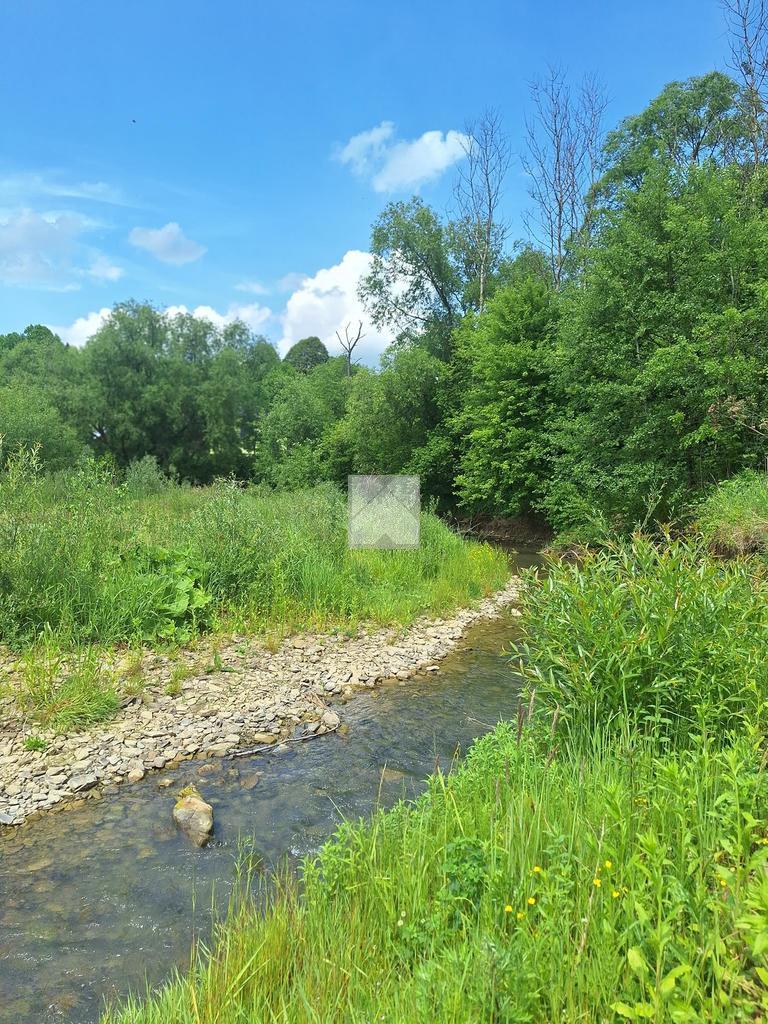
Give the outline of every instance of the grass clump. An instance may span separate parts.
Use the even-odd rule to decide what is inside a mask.
[[[731,731],[738,726],[758,729],[765,721],[768,689],[768,572],[763,564],[741,560],[726,563],[709,557],[699,540],[676,539],[660,545],[639,534],[627,541],[616,541],[597,551],[586,551],[578,565],[551,559],[541,581],[529,576],[523,599],[522,634],[515,648],[521,670],[551,710],[557,709],[574,734],[589,738],[594,727],[634,725],[658,738],[684,745],[703,732]]]
[[[719,555],[733,556],[754,553],[768,554],[768,474],[746,471],[728,480],[720,483],[701,504],[697,512],[698,525],[712,550]]]
[[[114,679],[101,667],[96,650],[83,648],[67,656],[63,655],[54,640],[47,638],[24,655],[20,684],[14,695],[20,709],[41,725],[56,732],[65,733],[79,730],[93,723],[110,718],[118,709],[120,701]]]

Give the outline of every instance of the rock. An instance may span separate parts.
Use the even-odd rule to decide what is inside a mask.
[[[261,777],[261,773],[253,773],[246,776],[241,777],[240,782],[241,789],[252,790],[260,781]]]
[[[335,712],[329,709],[324,712],[321,718],[321,722],[326,728],[330,730],[338,728],[340,721],[339,715]]]
[[[85,792],[97,785],[98,780],[96,774],[85,774],[71,778],[69,785],[70,789],[75,793]]]
[[[269,744],[274,744],[277,740],[277,735],[269,733],[258,732],[251,735],[251,740],[254,745]]]
[[[163,789],[170,787],[174,783],[174,779],[170,777],[164,777],[156,782],[157,787]]]
[[[141,780],[145,777],[145,772],[143,768],[137,768],[130,769],[126,777],[128,781],[133,782],[137,782]]]
[[[187,786],[179,792],[177,801],[173,810],[173,819],[179,829],[187,835],[193,843],[199,847],[203,847],[209,840],[213,830],[213,809],[202,797],[198,790],[193,786]]]

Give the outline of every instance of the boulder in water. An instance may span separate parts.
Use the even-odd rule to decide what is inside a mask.
[[[213,830],[213,809],[204,799],[195,786],[190,785],[181,790],[173,810],[173,818],[178,828],[188,836],[196,846],[202,847],[208,842]]]

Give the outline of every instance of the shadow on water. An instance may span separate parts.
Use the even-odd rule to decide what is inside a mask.
[[[212,906],[225,907],[234,881],[234,863],[241,837],[252,837],[254,849],[269,865],[287,857],[294,862],[317,849],[343,818],[367,815],[378,801],[387,807],[403,796],[415,796],[436,764],[447,770],[454,756],[501,719],[515,714],[518,683],[502,650],[514,633],[514,618],[505,615],[501,620],[473,628],[462,647],[444,660],[438,673],[414,677],[406,683],[390,683],[356,696],[341,711],[350,732],[294,745],[289,752],[233,761],[189,761],[173,771],[157,773],[136,784],[121,786],[98,801],[42,819],[0,841],[0,1020],[5,1024],[89,1024],[98,1020],[104,1000],[164,980],[174,967],[188,963],[192,937],[209,933]],[[215,808],[215,840],[201,852],[176,834],[170,815],[176,790],[193,780]],[[157,782],[170,778],[174,785],[160,789]]]

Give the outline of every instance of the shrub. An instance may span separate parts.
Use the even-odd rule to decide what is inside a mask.
[[[728,733],[746,720],[756,729],[764,721],[768,691],[768,570],[760,564],[743,561],[724,563],[708,557],[702,544],[695,540],[669,540],[663,547],[640,535],[585,555],[579,566],[549,559],[541,583],[529,576],[523,602],[522,634],[514,650],[522,672],[551,711],[556,707],[575,733],[587,736],[591,727],[629,720],[662,739],[691,740],[704,729]]]

